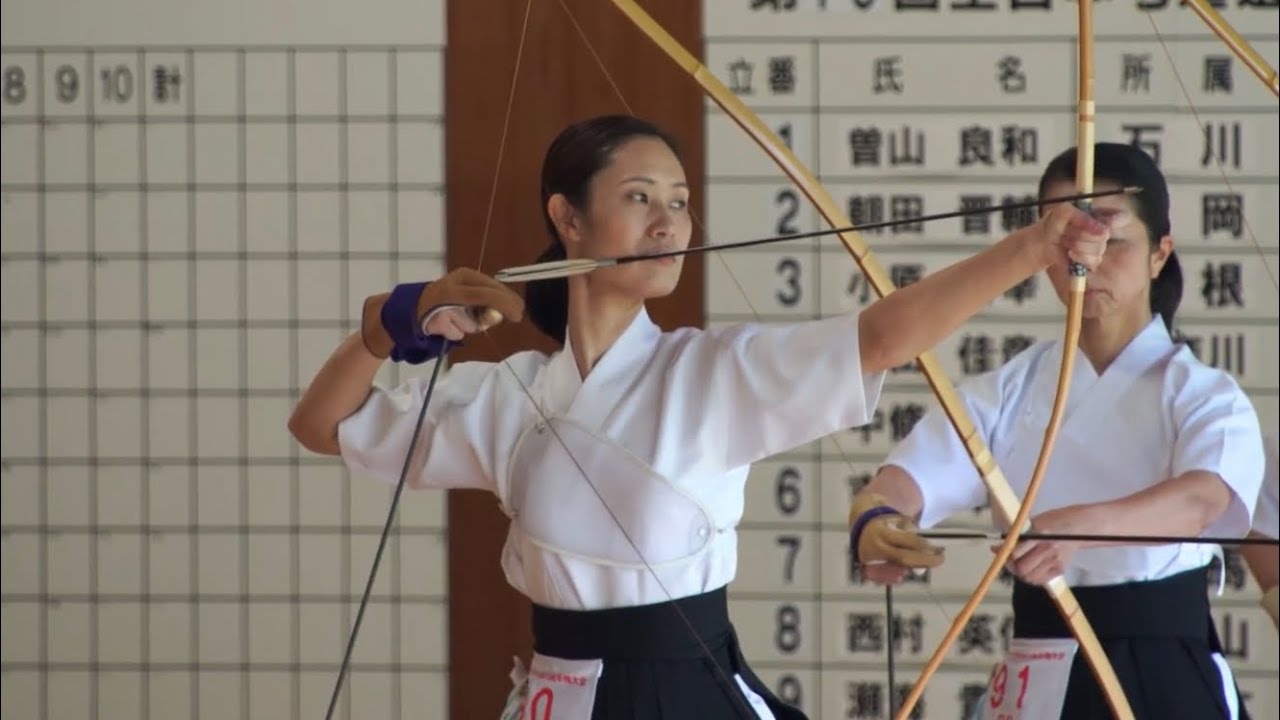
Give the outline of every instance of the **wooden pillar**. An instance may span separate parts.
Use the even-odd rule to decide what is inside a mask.
[[[645,38],[611,3],[600,0],[566,0],[605,70],[601,68],[558,0],[533,1],[501,159],[499,149],[526,8],[525,0],[450,0],[448,7],[445,123],[446,155],[447,260],[450,267],[477,267],[490,273],[507,266],[531,263],[547,243],[539,202],[539,174],[544,152],[555,135],[567,124],[590,115],[629,112],[658,123],[678,138],[693,195],[692,210],[703,218],[704,156],[703,94],[696,84]],[[528,658],[531,645],[528,602],[508,587],[498,561],[508,525],[491,494],[454,490],[449,497],[449,643],[451,718],[496,718],[508,689],[512,655]],[[688,257],[680,287],[671,297],[649,306],[655,321],[666,328],[703,324],[703,266],[700,256]],[[493,360],[530,347],[551,351],[555,346],[527,323],[495,329],[489,339],[477,338],[456,353],[455,360]],[[694,0],[645,0],[644,8],[695,55],[701,56],[701,3]],[[495,174],[499,181],[490,213]]]

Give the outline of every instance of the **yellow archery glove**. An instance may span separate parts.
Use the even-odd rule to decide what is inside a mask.
[[[855,497],[849,516],[852,545],[857,563],[884,562],[911,569],[933,568],[942,564],[944,560],[942,548],[933,545],[920,535],[917,526],[908,518],[890,506],[884,497],[874,493],[862,493]]]

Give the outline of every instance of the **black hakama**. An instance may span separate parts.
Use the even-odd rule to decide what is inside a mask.
[[[533,606],[534,649],[541,655],[568,659],[603,659],[603,670],[597,685],[592,720],[757,720],[750,702],[733,677],[736,673],[764,701],[778,720],[805,720],[803,713],[784,703],[756,676],[743,657],[737,637],[728,615],[726,590],[722,588],[701,595],[642,606],[592,611],[572,611]]]
[[[1159,580],[1073,588],[1085,617],[1093,627],[1138,720],[1205,720],[1249,718],[1233,682],[1228,688],[1212,654],[1223,652],[1210,612],[1206,567]],[[1045,589],[1016,581],[1013,594],[1014,636],[1026,638],[1060,638],[1073,636]],[[1111,710],[1082,653],[1077,653],[1072,666],[1061,718],[1065,720],[1112,720]],[[1239,713],[1233,716],[1229,711],[1228,694]]]

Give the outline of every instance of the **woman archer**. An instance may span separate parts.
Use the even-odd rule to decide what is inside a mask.
[[[672,293],[682,271],[680,256],[625,264],[565,279],[528,284],[524,298],[480,272],[459,268],[429,283],[405,284],[365,300],[361,330],[346,339],[319,370],[297,405],[288,426],[298,442],[314,452],[339,456],[353,472],[398,482],[427,392],[423,379],[413,378],[393,390],[372,385],[385,359],[417,364],[439,357],[443,344],[481,330],[468,309],[493,309],[509,322],[529,318],[562,347],[554,353],[519,352],[498,362],[466,362],[453,365],[434,388],[407,473],[410,488],[477,488],[492,492],[511,521],[501,563],[509,583],[533,602],[534,658],[508,709],[541,712],[553,692],[556,718],[799,718],[758,679],[744,658],[727,612],[726,587],[737,570],[737,536],[749,466],[756,460],[869,421],[886,372],[939,342],[1004,291],[1052,264],[1072,260],[1097,268],[1110,231],[1107,225],[1062,202],[1033,225],[860,311],[813,321],[663,331],[650,320],[644,302]],[[539,260],[612,257],[684,249],[691,242],[690,189],[673,140],[657,127],[633,117],[606,115],[566,127],[545,153],[540,200],[551,244]]]
[[[1171,335],[1183,283],[1171,233],[1169,195],[1163,175],[1148,154],[1128,144],[1095,144],[1095,186],[1141,186],[1140,194],[1096,199],[1095,213],[1124,213],[1134,221],[1114,228],[1103,262],[1088,277],[1077,360],[1058,442],[1032,513],[1031,532],[1068,534],[1244,537],[1263,479],[1264,457],[1258,418],[1248,397],[1228,373],[1202,363]],[[1246,715],[1211,619],[1206,589],[1209,566],[1220,547],[1196,543],[1164,544],[1113,541],[1050,541],[1033,539],[1020,542],[1012,556],[1014,637],[1027,642],[1072,637],[1043,585],[1055,577],[1065,578],[1094,629],[1138,718],[1238,718]],[[934,410],[919,421],[855,498],[849,513],[853,546],[866,578],[881,583],[898,583],[910,567],[936,567],[944,558],[917,530],[986,502],[986,492],[964,447],[942,413]],[[1063,350],[1059,339],[1034,344],[996,370],[968,380],[958,389],[981,437],[1017,491],[1026,489],[1050,412]],[[1043,700],[1056,709],[1044,717],[1111,718],[1108,705],[1080,652],[1060,677],[1065,692]],[[1075,148],[1054,157],[1041,176],[1039,197],[1052,197],[1075,188]],[[1060,298],[1066,299],[1068,280],[1065,263],[1057,262],[1046,273]]]

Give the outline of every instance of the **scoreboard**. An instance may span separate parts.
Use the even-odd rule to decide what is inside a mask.
[[[705,62],[712,72],[771,127],[820,180],[854,223],[870,223],[1032,199],[1045,164],[1076,141],[1077,6],[1062,0],[704,0]],[[1097,140],[1136,143],[1154,157],[1170,181],[1173,231],[1186,282],[1177,328],[1201,359],[1234,374],[1255,403],[1265,429],[1277,430],[1277,361],[1278,165],[1280,119],[1274,98],[1187,7],[1161,0],[1105,0],[1094,7]],[[761,463],[753,469],[741,538],[739,574],[731,589],[732,611],[747,654],[779,695],[798,703],[812,718],[889,718],[890,699],[904,696],[991,559],[990,544],[949,544],[947,565],[894,589],[890,619],[884,590],[851,575],[846,517],[852,494],[936,400],[916,367],[891,372],[872,423]],[[865,306],[877,297],[837,238],[823,237],[719,254],[706,260],[708,324],[823,317]],[[829,227],[798,189],[726,114],[707,100],[707,242],[725,242]],[[1012,289],[934,350],[952,382],[994,369],[1033,342],[1062,337],[1066,310],[1042,274]],[[1227,549],[1223,596],[1208,588],[1228,657],[1254,716],[1277,713],[1277,640],[1270,621],[1257,605],[1258,592],[1234,549]],[[1025,211],[1008,211],[869,231],[863,235],[898,287],[977,252],[1035,217]],[[1008,578],[995,585],[926,689],[917,718],[966,718],[1012,633]],[[1233,1],[1218,10],[1244,33],[1273,65],[1278,53],[1274,8]],[[987,509],[947,523],[990,529]],[[890,651],[897,666],[892,690],[886,670]]]

